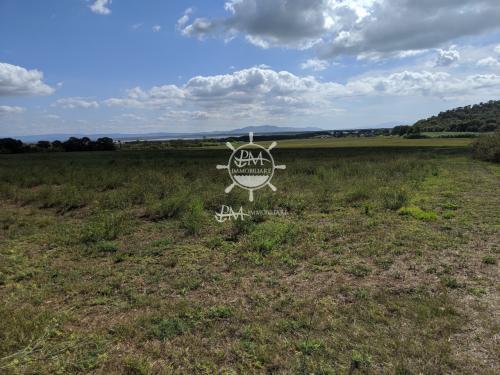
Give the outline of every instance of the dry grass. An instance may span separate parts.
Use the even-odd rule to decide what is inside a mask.
[[[254,208],[288,209],[288,217],[262,217],[245,224],[217,223],[212,216],[222,203],[249,208],[246,192],[222,193],[229,179],[214,168],[228,156],[226,151],[124,152],[93,154],[18,155],[0,158],[0,296],[0,373],[39,373],[152,374],[270,373],[283,374],[387,373],[408,374],[469,373],[494,374],[500,371],[497,355],[499,292],[499,166],[470,159],[461,149],[440,150],[364,149],[276,151],[275,157],[288,166],[276,178],[277,193],[258,191]]]

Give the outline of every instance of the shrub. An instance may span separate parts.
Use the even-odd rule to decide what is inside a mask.
[[[500,132],[496,132],[495,134],[483,136],[474,141],[472,145],[472,149],[473,157],[477,159],[494,162],[500,162]]]
[[[207,217],[204,211],[203,207],[203,203],[199,200],[195,200],[190,203],[186,212],[182,218],[182,226],[186,229],[188,233],[192,235],[196,235],[200,233],[203,226],[206,222]]]

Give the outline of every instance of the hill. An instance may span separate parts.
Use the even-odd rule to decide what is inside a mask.
[[[416,122],[412,127],[420,132],[440,132],[444,131],[455,132],[488,132],[500,129],[500,101],[489,101],[489,102],[457,108],[442,112],[435,116]]]

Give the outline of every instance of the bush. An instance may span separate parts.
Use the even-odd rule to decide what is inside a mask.
[[[474,142],[472,146],[472,150],[474,158],[487,161],[496,162],[500,162],[500,132],[493,133],[495,134],[480,137]]]
[[[404,135],[404,138],[409,139],[425,139],[430,138],[430,137],[424,134],[416,133],[412,133]]]
[[[189,234],[194,235],[198,235],[206,222],[207,218],[203,208],[203,203],[199,200],[194,200],[189,206],[186,213],[182,216],[182,226],[186,229]]]

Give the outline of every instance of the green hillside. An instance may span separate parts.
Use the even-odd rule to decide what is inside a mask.
[[[500,129],[500,101],[490,101],[486,103],[482,103],[470,106],[461,107],[442,112],[435,116],[416,122],[413,127],[420,132],[441,132],[445,131],[452,132],[488,132]]]

